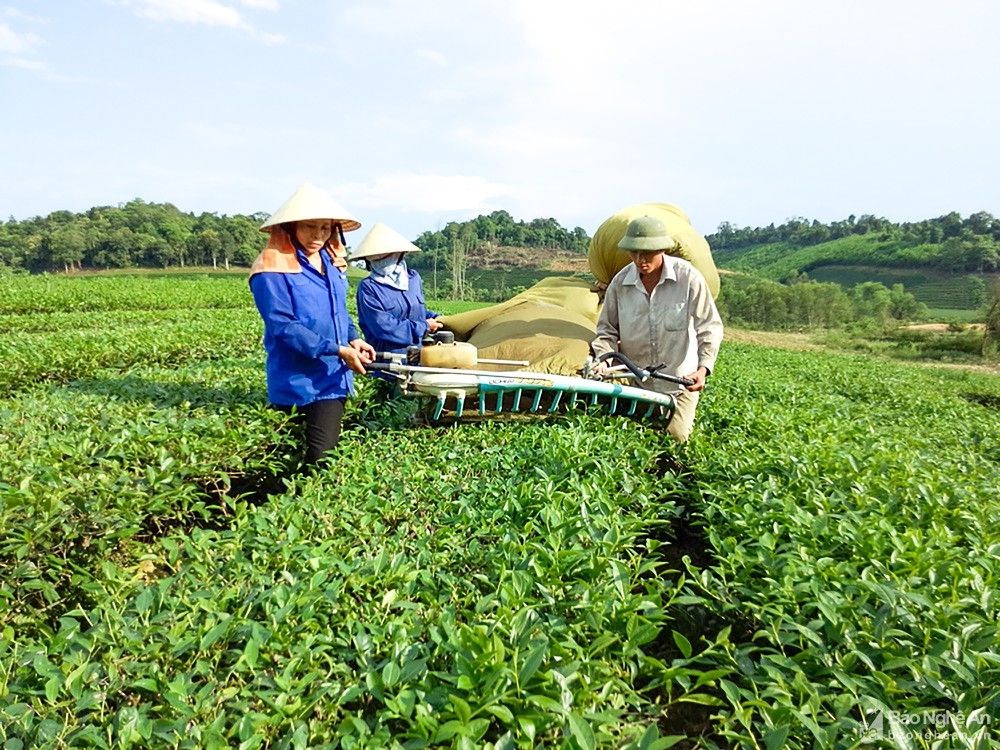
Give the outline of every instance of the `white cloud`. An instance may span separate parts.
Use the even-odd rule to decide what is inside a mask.
[[[47,70],[47,65],[40,61],[17,57],[4,57],[0,56],[0,65],[8,67],[12,67],[41,72]]]
[[[32,33],[19,33],[6,24],[0,21],[0,54],[8,54],[17,56],[21,56],[32,53],[37,45],[42,42],[42,38]]]
[[[16,19],[26,21],[37,23],[44,23],[47,21],[43,18],[29,15],[15,8],[10,7],[6,7],[1,10],[5,16]]]
[[[341,24],[351,29],[353,33],[374,38],[409,38],[414,31],[426,27],[429,22],[429,14],[423,4],[413,3],[408,0],[389,0],[381,2],[376,0],[371,2],[347,4],[341,12]]]
[[[422,95],[424,100],[431,103],[446,103],[460,101],[466,97],[466,94],[459,90],[444,88],[428,89]]]
[[[136,5],[137,15],[156,21],[170,21],[236,28],[247,28],[238,10],[211,0],[135,0],[129,4]]]
[[[278,0],[239,0],[240,3],[246,7],[254,9],[258,9],[270,11],[278,11],[280,7]]]
[[[134,6],[136,14],[141,17],[160,22],[177,22],[235,29],[245,32],[266,45],[284,44],[287,40],[284,35],[259,31],[249,24],[237,8],[214,0],[121,0],[123,4]],[[281,8],[277,0],[237,0],[242,6],[255,10],[277,11]]]
[[[446,66],[448,63],[447,57],[439,51],[426,49],[418,49],[413,52],[417,58],[425,60],[441,66]]]
[[[373,182],[341,186],[335,193],[351,196],[351,204],[373,208],[390,208],[403,211],[432,213],[449,212],[488,213],[496,209],[495,199],[512,194],[512,187],[477,176],[422,174],[396,174],[377,177]]]
[[[483,151],[489,151],[525,157],[551,156],[557,152],[570,152],[593,148],[594,140],[589,136],[570,132],[557,125],[550,126],[538,121],[529,123],[512,123],[482,130],[467,128],[457,129],[455,134],[457,139]]]
[[[262,32],[253,32],[254,36],[266,45],[270,46],[280,44],[285,44],[288,40],[286,36],[282,34],[278,34]]]

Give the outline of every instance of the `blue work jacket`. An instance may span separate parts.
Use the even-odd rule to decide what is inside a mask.
[[[408,269],[408,290],[401,290],[379,282],[371,277],[364,278],[357,286],[356,297],[359,324],[365,339],[377,352],[405,353],[407,346],[418,345],[428,330],[427,318],[439,315],[426,309],[420,276],[415,270]]]
[[[321,274],[311,266],[302,251],[296,251],[302,270],[298,273],[263,271],[250,277],[250,285],[256,305],[263,320],[268,398],[273,405],[302,406],[316,401],[353,396],[353,374],[338,354],[340,346],[349,346],[349,342],[360,337],[346,307],[348,288],[346,272],[340,271],[330,261],[325,252],[321,253],[325,274]]]

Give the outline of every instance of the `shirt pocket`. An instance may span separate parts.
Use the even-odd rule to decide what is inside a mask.
[[[674,331],[686,330],[688,327],[688,321],[687,306],[686,302],[665,304],[660,310],[662,325],[665,330]]]

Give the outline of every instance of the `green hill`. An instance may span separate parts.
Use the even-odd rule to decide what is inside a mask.
[[[936,243],[916,242],[874,234],[842,237],[803,247],[790,241],[772,242],[734,247],[713,248],[714,259],[720,268],[780,282],[804,273],[816,281],[837,283],[847,288],[866,282],[878,282],[890,287],[898,283],[931,309],[978,310],[988,299],[990,286],[1000,280],[995,263],[984,260],[980,268],[971,268],[972,250],[960,241]],[[983,255],[989,257],[990,241],[971,239],[967,244],[985,248]]]
[[[931,308],[969,311],[981,308],[1000,273],[1000,221],[987,212],[977,212],[965,218],[954,212],[914,223],[896,223],[868,214],[826,224],[795,217],[778,226],[739,228],[725,221],[715,233],[706,236],[718,267],[780,282],[806,274],[811,278],[850,287],[871,280],[890,286],[901,282],[906,291]],[[171,204],[148,203],[138,198],[118,207],[95,207],[80,214],[63,210],[21,221],[0,221],[0,272],[82,272],[142,269],[152,271],[246,267],[259,252],[264,240],[258,229],[263,215],[220,216],[207,213],[198,216],[182,212]],[[503,210],[462,222],[450,222],[438,231],[423,232],[414,242],[425,251],[411,260],[436,294],[453,296],[489,301],[500,300],[548,275],[588,274],[586,255],[590,239],[584,228],[565,229],[554,218],[517,220]]]
[[[987,302],[990,277],[971,274],[950,274],[936,270],[899,269],[868,266],[842,266],[830,265],[815,267],[809,271],[809,277],[817,281],[836,283],[848,288],[864,282],[879,282],[890,288],[895,284],[900,284],[919,301],[934,309],[959,310],[979,309]]]

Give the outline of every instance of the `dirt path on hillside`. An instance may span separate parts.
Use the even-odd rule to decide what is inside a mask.
[[[905,327],[913,330],[922,330],[942,333],[950,330],[950,324],[946,323],[927,323],[923,324],[913,324]],[[985,324],[981,323],[964,324],[964,328],[968,330],[978,330],[980,331],[985,329]]]
[[[589,263],[587,257],[566,257],[553,259],[547,266],[549,270],[562,272],[566,271],[580,273],[590,273]]]

